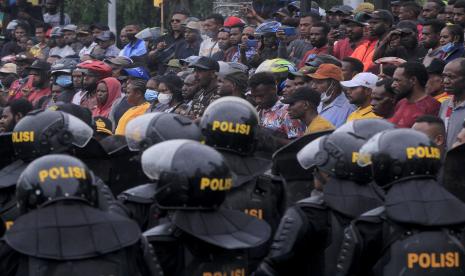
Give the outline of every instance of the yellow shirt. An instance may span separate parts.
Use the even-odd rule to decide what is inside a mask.
[[[361,109],[361,108],[356,109],[353,113],[350,114],[347,120],[347,122],[360,119],[367,119],[380,118],[380,117],[374,114],[372,110],[372,106],[370,105],[366,107]]]
[[[126,126],[129,122],[130,121],[135,118],[146,113],[147,109],[150,107],[150,103],[146,102],[138,106],[133,107],[128,110],[123,114],[118,123],[117,127],[115,131],[115,135],[125,135],[125,130]]]
[[[305,132],[305,135],[308,134],[316,132],[335,129],[334,125],[332,123],[320,116],[316,116],[308,126]]]

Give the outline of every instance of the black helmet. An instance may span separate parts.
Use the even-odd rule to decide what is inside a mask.
[[[54,154],[45,156],[39,158],[30,163],[20,176],[17,183],[16,193],[19,209],[23,214],[30,210],[39,208],[48,203],[62,200],[77,199],[86,201],[92,205],[97,205],[98,200],[97,189],[94,183],[93,175],[84,163],[78,159],[71,156],[59,154]]]
[[[367,140],[376,134],[382,131],[393,129],[395,129],[395,125],[386,120],[382,119],[363,119],[359,120],[353,120],[344,124],[338,128],[334,131],[335,133],[342,132],[349,132],[354,134],[362,138]]]
[[[368,168],[363,168],[357,165],[357,161],[359,156],[358,152],[366,140],[351,133],[339,132],[318,138],[307,145],[297,153],[297,158],[301,166],[305,169],[310,169],[315,167],[337,178],[351,180],[360,183],[368,183],[371,179],[371,170]]]
[[[157,181],[156,201],[161,208],[172,209],[215,209],[224,201],[227,191],[232,188],[232,178],[230,170],[221,154],[212,148],[196,141],[181,139],[176,139],[157,144],[144,151],[141,158],[142,168],[145,174],[151,179]]]
[[[199,127],[190,119],[177,114],[171,113],[157,112],[142,115],[129,122],[125,130],[125,134],[129,149],[133,151],[142,151],[153,145],[167,140],[178,139],[186,139],[200,141],[201,139],[201,133]]]
[[[92,137],[93,131],[91,127],[79,119],[69,114],[59,111],[46,110],[42,111],[35,111],[31,112],[17,123],[12,133],[12,140],[14,149],[19,158],[26,161],[31,160],[44,155],[54,153],[62,153],[67,151],[73,146],[84,147]]]
[[[206,144],[219,149],[227,150],[246,155],[253,153],[256,145],[256,137],[259,119],[256,109],[250,103],[243,99],[231,96],[229,97],[224,97],[215,101],[208,106],[201,119],[200,126]]]
[[[434,178],[440,169],[441,163],[441,154],[439,148],[424,134],[415,130],[409,129],[396,129],[382,132],[377,134],[367,141],[360,150],[360,157],[357,163],[361,166],[366,166],[371,165],[374,179],[380,186],[386,186],[392,182],[403,178],[422,177],[429,177]]]
[[[77,59],[73,58],[63,58],[54,62],[51,67],[51,72],[52,74],[59,73],[71,74],[73,70],[75,70],[76,69],[79,62]]]

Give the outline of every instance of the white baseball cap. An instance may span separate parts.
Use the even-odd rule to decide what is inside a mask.
[[[378,76],[375,76],[377,75],[371,73],[363,72],[364,73],[359,73],[353,77],[353,79],[348,81],[344,81],[340,82],[342,86],[349,88],[358,87],[362,86],[363,87],[371,88],[371,89],[375,88],[376,84],[378,81]]]

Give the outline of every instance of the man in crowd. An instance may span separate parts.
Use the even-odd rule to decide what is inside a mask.
[[[421,15],[424,20],[426,21],[436,19],[440,13],[443,13],[445,8],[445,4],[443,1],[439,0],[429,0],[425,2],[423,6]]]
[[[242,98],[245,98],[245,94],[247,89],[248,75],[241,71],[237,71],[224,75],[226,76],[218,76],[218,94],[220,97],[229,96],[234,96]]]
[[[49,54],[50,48],[48,44],[48,39],[46,34],[48,30],[48,25],[44,24],[36,24],[35,29],[35,36],[37,40],[37,44],[33,46],[29,52],[31,53],[34,58],[37,58],[45,60],[47,59]]]
[[[291,139],[299,137],[303,135],[305,131],[306,125],[298,120],[292,120],[288,113],[288,106],[279,101],[275,79],[272,73],[264,72],[253,74],[253,76],[249,79],[249,86],[251,89],[251,96],[257,106],[257,109],[259,113],[260,125],[272,132],[275,137],[279,140],[282,145],[288,143],[288,139]]]
[[[65,12],[64,17],[64,22],[61,22],[61,15],[59,11],[58,10],[58,1],[56,0],[46,0],[45,5],[46,12],[43,16],[45,24],[46,23],[53,27],[56,27],[62,25],[67,25],[71,23],[71,20],[69,16]]]
[[[218,33],[218,36],[217,36],[219,51],[212,55],[212,59],[216,60],[217,61],[221,61],[230,62],[235,52],[235,47],[232,46],[230,42],[230,29],[228,28],[221,28]]]
[[[192,101],[192,107],[189,113],[189,116],[195,119],[200,118],[207,107],[212,101],[218,98],[217,93],[218,88],[217,79],[217,72],[219,72],[219,63],[211,58],[205,57],[201,57],[201,58],[189,66],[189,67],[194,69],[195,78],[199,85],[200,90],[196,96]]]
[[[200,32],[201,28],[200,22],[196,21],[191,21],[185,25],[185,29],[184,38],[176,47],[174,56],[179,59],[183,59],[187,58],[191,56],[197,56],[199,51],[202,40]]]
[[[313,24],[309,35],[311,44],[314,48],[306,52],[299,65],[299,68],[304,66],[307,61],[312,57],[323,54],[329,54],[328,35],[330,29],[329,25],[323,22],[318,22]]]
[[[315,90],[321,94],[321,102],[318,107],[318,111],[320,115],[332,123],[335,127],[339,127],[346,122],[349,115],[355,110],[354,106],[350,104],[344,93],[342,93],[342,87],[340,83],[343,79],[341,67],[331,64],[321,64],[315,73],[309,75],[312,79],[312,83],[311,88]]]
[[[444,121],[447,132],[447,148],[450,149],[456,140],[457,136],[461,130],[463,121],[465,120],[465,58],[459,58],[447,64],[444,68],[443,75],[444,91],[450,94],[451,98],[442,102],[439,115]]]
[[[337,41],[334,45],[333,55],[337,58],[341,60],[346,57],[349,57],[358,46],[365,42],[364,35],[364,28],[369,24],[365,23],[367,18],[366,14],[359,14],[353,19],[343,19],[342,22],[346,26],[347,38],[342,39]]]
[[[101,54],[104,58],[108,58],[117,57],[120,51],[115,44],[115,35],[110,31],[104,31],[98,36],[97,36],[95,40],[98,45],[98,47],[94,48],[93,53],[99,49],[101,50]]]
[[[77,39],[77,33],[76,33],[78,28],[76,25],[72,24],[69,24],[63,27],[63,29],[64,37],[67,45],[68,45],[74,49],[75,53],[79,53],[83,46]]]
[[[417,117],[424,115],[438,115],[440,103],[432,97],[425,93],[425,86],[428,79],[428,75],[425,67],[421,63],[415,62],[407,62],[398,66],[394,73],[393,82],[392,86],[401,100],[397,103],[394,115],[389,120],[400,128],[411,128]]]
[[[392,14],[386,10],[380,9],[369,15],[368,22],[368,28],[369,36],[367,41],[363,43],[355,49],[351,56],[361,61],[364,65],[364,71],[366,71],[373,66],[373,59],[376,48],[380,40],[381,42],[387,34],[391,27],[394,21]]]
[[[444,121],[440,118],[436,116],[428,115],[424,115],[417,118],[412,128],[419,131],[424,133],[438,146],[441,152],[441,156],[445,155],[446,139],[446,131]]]
[[[378,77],[375,74],[363,72],[356,75],[352,80],[346,81],[342,81],[341,84],[346,90],[346,96],[351,104],[355,105],[358,108],[352,113],[351,113],[347,119],[348,122],[354,120],[359,119],[380,118],[373,113],[371,103],[371,97],[372,91],[375,87],[378,81]]]
[[[159,74],[163,74],[166,69],[166,64],[173,56],[177,59],[186,58],[186,53],[182,53],[180,48],[183,43],[185,43],[185,27],[182,25],[189,15],[186,11],[175,11],[171,18],[170,25],[170,29],[168,33],[158,38],[153,42],[156,48],[148,53],[148,58],[150,67],[156,70]],[[190,44],[192,45],[192,41]],[[127,28],[126,31],[127,34]]]
[[[310,41],[310,31],[313,25],[321,20],[321,16],[318,14],[311,12],[312,13],[303,14],[301,15],[299,25],[299,32],[300,38],[293,40],[287,45],[283,39],[280,39],[280,43],[278,49],[278,57],[286,59],[296,64],[300,62],[300,61],[308,51],[312,49],[313,47]],[[277,36],[281,35],[282,36],[284,32],[278,31]]]
[[[12,101],[9,105],[4,108],[0,118],[0,133],[12,132],[17,123],[33,109],[32,104],[28,100],[24,99],[18,99]]]
[[[341,67],[343,74],[343,78],[345,81],[350,80],[356,75],[359,73],[363,72],[364,67],[363,63],[359,60],[351,57],[346,57],[342,59],[341,63],[342,67]]]
[[[140,29],[139,25],[135,24],[130,24],[125,26],[126,34],[127,37],[129,41],[129,43],[120,51],[119,55],[135,59],[139,57],[143,58],[147,53],[147,49],[145,44],[143,40],[139,39],[136,38],[136,34],[140,31]]]
[[[330,130],[334,129],[334,125],[319,115],[317,109],[320,103],[320,94],[316,91],[308,87],[299,87],[292,95],[281,101],[284,103],[289,105],[288,109],[289,117],[295,120],[299,120],[307,126],[305,134],[309,134],[315,132],[321,131]]]
[[[224,19],[222,15],[218,14],[211,14],[205,18],[203,27],[208,38],[202,41],[198,55],[206,57],[212,57],[215,53],[219,51],[218,38],[218,34],[220,29],[224,23]]]
[[[461,0],[455,3],[453,9],[453,23],[459,25],[463,28],[465,28],[465,1]]]
[[[54,27],[54,29],[52,29],[51,38],[55,45],[55,47],[51,48],[49,54],[49,56],[58,56],[62,58],[73,55],[75,55],[75,53],[72,47],[67,44],[64,35],[63,29],[60,27]]]
[[[384,119],[388,119],[392,117],[395,111],[395,107],[397,102],[396,98],[397,96],[396,92],[393,90],[392,85],[393,82],[392,79],[382,79],[376,83],[376,87],[373,89],[372,94],[371,103],[372,109],[374,114]]]
[[[13,39],[10,41],[4,44],[1,53],[1,57],[4,57],[10,55],[15,55],[25,50],[19,45],[20,41],[28,36],[28,26],[23,23],[21,23],[16,25],[14,29],[13,35]]]
[[[447,25],[443,22],[435,19],[431,19],[423,23],[422,38],[420,42],[423,46],[428,51],[426,55],[423,60],[423,64],[428,67],[432,60],[436,58],[441,58],[442,55],[440,41],[440,36],[441,30]]]
[[[446,64],[443,60],[437,59],[433,59],[429,66],[426,68],[428,73],[428,80],[425,87],[425,93],[433,97],[442,104],[445,100],[449,98],[449,94],[444,91],[443,79],[442,75],[444,68]]]
[[[79,53],[79,57],[82,59],[83,57],[91,54],[93,49],[98,45],[94,42],[94,39],[91,31],[89,27],[90,26],[85,25],[83,25],[78,28],[77,33],[77,38],[78,40],[83,46]]]

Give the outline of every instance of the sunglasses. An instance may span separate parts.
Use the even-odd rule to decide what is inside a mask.
[[[179,23],[182,21],[178,19],[173,19],[172,18],[171,23],[177,22],[175,23]]]

